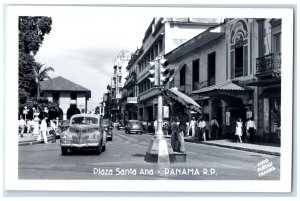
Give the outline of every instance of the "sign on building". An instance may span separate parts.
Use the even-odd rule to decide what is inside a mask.
[[[137,102],[137,97],[127,97],[127,103],[131,103],[136,104]]]
[[[169,106],[163,106],[163,118],[169,118]]]
[[[226,113],[226,126],[230,126],[230,113],[228,110]]]

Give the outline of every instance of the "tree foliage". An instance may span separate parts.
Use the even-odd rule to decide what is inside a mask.
[[[39,84],[38,80],[42,80],[47,78],[47,72],[50,70],[55,70],[51,67],[47,67],[42,70],[43,65],[36,62],[34,58],[43,42],[45,35],[50,33],[51,29],[52,21],[51,17],[37,16],[34,17],[30,16],[20,16],[19,19],[19,77],[19,84],[18,82],[19,90],[19,112],[21,112],[26,105],[29,108],[37,107],[42,108],[46,105],[51,110],[58,110],[57,105],[51,105],[46,98],[41,98],[37,97],[38,92],[37,92]],[[41,70],[38,75],[34,72],[36,72],[37,66],[41,66],[39,70]]]

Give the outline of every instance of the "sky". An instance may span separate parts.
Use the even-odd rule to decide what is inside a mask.
[[[46,14],[52,18],[52,30],[45,38],[35,58],[39,62],[46,66],[50,66],[54,68],[54,72],[49,73],[50,77],[62,76],[90,90],[91,90],[91,97],[88,102],[88,110],[93,110],[100,103],[104,93],[108,90],[106,88],[110,81],[113,71],[113,65],[115,59],[121,50],[127,50],[132,52],[141,47],[143,37],[145,32],[154,16],[139,15],[135,15],[132,9],[124,9],[120,10],[116,8],[112,9],[105,9],[97,7],[68,7],[66,8],[51,8],[47,10]]]

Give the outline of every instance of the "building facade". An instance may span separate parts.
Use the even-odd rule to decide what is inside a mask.
[[[63,77],[59,76],[60,77],[53,78],[49,80],[41,82],[41,93],[43,93],[43,96],[47,97],[50,102],[58,103],[59,107],[60,119],[69,119],[72,115],[80,113],[85,113],[87,110],[87,102],[90,97],[91,99],[91,92],[90,90],[75,83]]]
[[[248,117],[253,117],[257,126],[257,140],[278,143],[280,142],[280,123],[281,75],[281,61],[280,57],[281,51],[281,19],[226,19],[223,23],[202,33],[165,55],[175,70],[176,74],[173,81],[169,87],[175,86],[181,91],[192,97],[202,106],[202,115],[209,122],[215,115],[220,125],[219,138],[230,138],[234,137],[236,120],[240,117],[245,123]]]
[[[216,19],[212,19],[186,18],[154,18],[145,33],[144,39],[138,55],[132,63],[133,66],[136,66],[136,80],[138,100],[138,119],[151,122],[155,120],[157,115],[157,97],[158,93],[148,78],[150,74],[149,70],[152,66],[148,63],[152,61],[158,56],[162,56],[169,52],[210,27],[216,25]]]
[[[127,77],[127,73],[126,68],[131,57],[131,55],[129,51],[122,50],[117,56],[117,57],[114,62],[113,70],[113,74],[111,79],[110,92],[111,101],[110,106],[111,113],[112,117],[112,121],[116,122],[120,120],[122,115],[119,101],[122,97],[122,94],[123,86],[126,80],[124,79]]]

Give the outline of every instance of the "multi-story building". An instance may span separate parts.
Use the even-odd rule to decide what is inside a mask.
[[[91,92],[90,90],[75,83],[63,77],[59,76],[50,80],[42,81],[40,89],[42,94],[51,102],[58,103],[60,112],[59,119],[69,119],[72,115],[80,113],[85,113],[87,110],[87,102],[90,97],[91,99]]]
[[[157,91],[150,82],[148,78],[150,74],[149,72],[150,66],[149,62],[153,61],[157,56],[161,56],[166,54],[190,39],[214,25],[215,27],[217,19],[182,18],[154,18],[145,33],[142,46],[140,48],[137,56],[131,64],[132,66],[136,66],[136,78],[138,101],[138,119],[148,121],[155,121],[157,114]]]
[[[193,97],[202,107],[202,114],[209,122],[215,115],[220,125],[220,130],[219,137],[233,137],[235,130],[235,122],[239,116],[245,122],[248,117],[254,117],[257,127],[257,140],[279,142],[281,85],[281,64],[280,60],[281,46],[281,19],[226,19],[223,23],[200,34],[189,41],[168,53],[165,56],[178,74],[175,75],[174,80],[170,85],[176,87],[181,91]]]
[[[122,92],[123,86],[126,80],[124,79],[127,77],[127,73],[126,68],[131,57],[131,55],[129,51],[122,50],[118,55],[114,62],[113,70],[114,68],[113,74],[111,80],[111,90],[110,88],[111,103],[110,108],[112,116],[112,121],[116,122],[117,121],[121,119],[121,112],[119,104],[119,101],[122,96]]]

